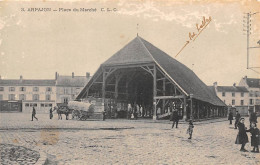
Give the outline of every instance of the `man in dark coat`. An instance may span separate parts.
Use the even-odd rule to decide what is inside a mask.
[[[259,153],[259,146],[258,148],[259,142],[259,130],[256,125],[256,123],[251,123],[251,128],[248,130],[246,131],[251,133],[251,145],[253,148],[254,149],[250,152],[254,152]]]
[[[53,117],[53,111],[51,106],[50,111],[50,119],[54,118]]]
[[[246,131],[247,131],[245,126],[244,124],[244,120],[246,119],[242,118],[241,117],[239,124],[238,122],[237,126],[239,130],[236,140],[235,144],[242,144],[241,147],[240,151],[245,152],[246,152],[248,151],[244,148],[247,142],[249,142],[248,139],[248,135],[247,137]]]
[[[252,123],[257,123],[257,117],[255,112],[252,112],[250,115],[249,119],[250,123],[250,128]]]
[[[35,114],[36,116],[36,111],[33,105],[32,116],[32,120],[31,120],[32,122],[34,117],[38,122],[38,118],[36,118]]]
[[[178,128],[178,124],[179,118],[177,110],[176,109],[171,113],[173,113],[172,116],[172,122],[173,120],[172,129],[174,126],[176,122],[176,128]]]
[[[229,122],[230,120],[230,125],[232,125],[233,115],[232,111],[230,110],[228,118]]]
[[[238,124],[241,117],[241,116],[238,112],[237,110],[236,112],[235,121],[236,119],[235,124],[235,129],[237,129],[237,124]]]

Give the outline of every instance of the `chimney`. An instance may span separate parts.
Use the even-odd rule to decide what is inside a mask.
[[[233,83],[233,87],[236,87],[236,83]]]
[[[58,76],[58,72],[55,72],[55,80],[57,80]]]
[[[74,72],[72,72],[72,78],[74,78]]]
[[[89,78],[90,77],[90,73],[88,72],[86,72],[86,78]]]
[[[217,87],[217,82],[214,82],[213,85],[215,87]]]
[[[20,81],[24,80],[23,79],[23,76],[21,74],[20,76]]]

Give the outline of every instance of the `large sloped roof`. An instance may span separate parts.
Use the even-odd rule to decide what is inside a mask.
[[[254,88],[260,88],[260,79],[252,78],[247,78],[246,80],[249,87]]]
[[[220,92],[249,92],[246,87],[242,86],[217,86],[217,91]]]
[[[20,80],[18,79],[0,79],[0,86],[55,86],[56,81],[54,79],[52,80],[43,80],[39,79],[37,80],[33,79],[35,80],[25,79]]]
[[[155,63],[167,76],[187,95],[193,94],[193,98],[210,103],[214,105],[225,106],[225,104],[208,88],[206,84],[205,84],[198,78],[194,72],[184,65],[171,57],[150,43],[138,36],[116,53],[101,65],[105,66],[124,65],[130,64],[151,63]],[[79,96],[79,97],[83,95],[83,90]],[[100,67],[97,72],[101,71]]]
[[[56,86],[67,87],[84,87],[87,83],[89,80],[90,79],[84,76],[73,76],[75,77],[67,76],[58,76]]]

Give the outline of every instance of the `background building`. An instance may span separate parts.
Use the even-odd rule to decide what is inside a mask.
[[[249,92],[249,107],[250,111],[254,111],[258,113],[259,115],[260,113],[260,79],[252,78],[247,78],[247,76],[246,76],[241,79],[239,84],[240,86],[244,86]]]
[[[21,76],[20,75],[20,79],[0,79],[0,111],[16,111],[31,112],[33,106],[35,106],[36,110],[41,113],[42,112],[46,112],[55,104],[56,92],[55,83],[56,83],[54,79],[52,80],[33,80],[25,79]]]
[[[11,111],[20,112],[31,113],[33,105],[35,106],[37,113],[48,113],[50,108],[54,106],[58,103],[66,103],[71,100],[74,100],[77,95],[88,81],[90,77],[90,73],[86,73],[86,76],[74,76],[74,73],[72,73],[72,76],[59,76],[56,71],[55,79],[45,80],[47,79],[40,79],[36,80],[30,79],[23,79],[22,75],[19,79],[3,79],[2,80],[0,76],[0,111],[6,111],[10,112]]]
[[[56,103],[68,103],[68,101],[74,100],[76,97],[87,83],[89,81],[90,77],[90,73],[88,72],[87,71],[86,76],[75,76],[73,71],[71,76],[60,76],[57,72],[56,75],[56,88],[57,92],[56,97]]]
[[[229,109],[233,108],[235,110],[240,111],[238,112],[242,115],[248,115],[249,103],[249,92],[246,87],[242,86],[236,86],[235,82],[233,85],[234,86],[218,86],[216,81],[212,86],[208,87],[210,88],[214,91],[219,98],[229,107]]]

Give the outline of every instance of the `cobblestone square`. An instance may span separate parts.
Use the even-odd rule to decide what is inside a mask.
[[[56,113],[53,120],[48,119],[48,114],[38,114],[39,121],[30,121],[30,114],[14,113],[0,113],[0,143],[3,145],[11,145],[23,147],[45,154],[48,159],[45,164],[242,164],[260,164],[260,154],[250,152],[252,150],[250,143],[247,143],[246,148],[249,152],[240,152],[240,145],[235,145],[235,139],[238,132],[229,123],[226,119],[217,119],[209,121],[196,122],[195,125],[193,137],[190,141],[186,132],[188,126],[185,122],[180,123],[178,128],[171,129],[171,125],[170,121],[159,121],[155,122],[151,120],[123,120],[89,121],[57,120]],[[246,118],[246,126],[248,126],[248,118]],[[0,159],[4,159],[3,154]]]

